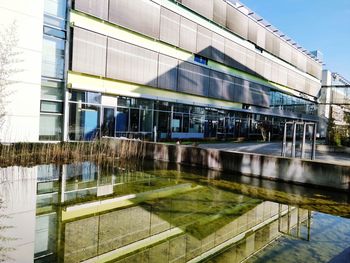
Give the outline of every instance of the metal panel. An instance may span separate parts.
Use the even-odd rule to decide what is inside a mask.
[[[208,94],[209,97],[221,99],[222,98],[222,94],[223,82],[224,74],[213,70],[211,70],[210,73],[210,86]]]
[[[298,67],[298,56],[297,52],[299,52],[293,48],[292,47],[292,52],[291,61],[292,65],[295,65],[293,66]]]
[[[264,49],[265,49],[265,43],[266,33],[266,29],[260,25],[258,23],[257,28],[257,40],[256,44],[260,47]]]
[[[196,52],[197,36],[197,24],[183,17],[181,17],[180,36],[180,47],[184,49],[194,53]]]
[[[178,69],[178,60],[174,58],[165,55],[159,54],[158,73],[158,87],[161,88],[172,90],[176,91],[177,87]]]
[[[289,63],[291,63],[292,59],[292,47],[287,43],[281,40],[280,43],[280,58],[281,58]]]
[[[228,65],[241,70],[245,70],[246,58],[245,48],[239,45],[234,42],[227,39],[225,39],[225,64],[229,64]]]
[[[110,0],[109,21],[130,29],[147,35],[158,39],[159,37],[160,6],[159,5],[147,0]]]
[[[227,15],[226,24],[227,28],[228,28],[238,35],[246,39],[248,38],[248,17],[233,7],[229,5],[227,5]]]
[[[136,83],[144,85],[156,87],[157,85],[158,54],[155,52],[120,41],[113,39],[108,38],[108,42],[107,63],[107,77]]]
[[[288,70],[287,74],[288,80],[287,78],[287,83],[288,87],[290,87],[294,89],[298,89],[297,84],[297,76],[299,75],[290,70]]]
[[[271,80],[274,82],[278,83],[279,81],[279,65],[277,63],[273,62],[271,62]]]
[[[75,0],[74,4],[75,9],[92,15],[100,18],[104,20],[108,20],[108,0]]]
[[[224,26],[226,25],[226,9],[227,3],[222,0],[214,0],[213,7],[213,20],[217,23]]]
[[[307,60],[306,56],[302,54],[302,53],[298,51],[297,53],[298,59],[298,68],[305,72],[306,72],[307,68]]]
[[[264,68],[265,66],[265,62],[266,58],[258,54],[256,54],[255,57],[255,70],[256,74],[260,76],[264,76],[265,72]]]
[[[269,99],[268,92],[269,88],[259,84],[250,82],[249,85],[249,91],[250,95],[247,102],[249,104],[261,106],[265,107],[269,107]]]
[[[214,33],[213,32],[212,39],[212,51],[211,58],[216,61],[223,63],[225,58],[225,38],[218,34]]]
[[[213,18],[213,0],[204,0],[206,1],[200,0],[182,0],[182,4],[189,8],[190,9],[200,14],[208,19],[212,20]]]
[[[269,32],[271,31],[266,30],[265,33],[266,31],[265,45],[265,49],[271,53],[273,53],[274,37],[273,33]]]
[[[279,57],[280,55],[280,43],[282,40],[278,37],[274,35],[273,38],[273,52],[272,52],[275,56]]]
[[[176,46],[179,46],[180,32],[180,15],[177,14],[167,9],[162,7],[161,10],[161,14],[160,35],[160,40],[161,40]]]
[[[246,54],[246,71],[252,74],[256,74],[255,65],[256,64],[255,61],[255,52],[254,52],[250,50],[247,49],[245,50]]]
[[[206,29],[206,28],[199,25],[198,24],[197,33],[197,48],[196,52],[201,55],[208,58],[211,56],[212,34],[211,30]]]
[[[178,80],[178,91],[192,94],[204,96],[208,96],[209,82],[209,69],[183,61],[179,63]]]
[[[234,83],[235,79],[234,77],[227,74],[224,75],[223,83],[222,94],[222,98],[226,100],[234,101],[234,96],[235,90],[236,88]]]
[[[271,79],[272,65],[271,61],[270,60],[265,58],[264,61],[264,70],[263,77],[264,77],[269,80]]]
[[[249,18],[248,36],[248,40],[252,41],[253,43],[257,43],[257,34],[258,26],[256,22],[250,19]]]
[[[72,70],[75,71],[91,74],[99,76],[105,76],[106,60],[106,52],[107,38],[99,34],[79,28],[75,27],[73,31],[73,41]]]
[[[278,82],[279,84],[287,86],[287,82],[288,74],[287,69],[283,66],[279,66]]]

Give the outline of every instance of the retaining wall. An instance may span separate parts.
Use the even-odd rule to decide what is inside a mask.
[[[249,153],[223,151],[214,149],[203,149],[198,147],[136,141],[130,140],[110,139],[110,143],[113,147],[117,147],[120,156],[126,158],[143,158],[184,164],[206,168],[220,171],[231,172],[238,172],[246,175],[260,178],[276,180],[301,184],[307,184],[342,190],[350,192],[350,166],[327,163],[319,161],[304,160],[291,158]]]

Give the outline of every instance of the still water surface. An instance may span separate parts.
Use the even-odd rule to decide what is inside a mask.
[[[308,188],[203,170],[165,163],[144,163],[142,167],[130,164],[98,165],[88,162],[74,164],[56,165],[42,165],[31,167],[9,167],[0,169],[0,262],[179,262],[345,262],[350,259],[350,207],[348,194]]]

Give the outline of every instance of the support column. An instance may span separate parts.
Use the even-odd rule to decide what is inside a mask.
[[[301,155],[302,160],[305,156],[305,145],[306,129],[307,125],[305,122],[303,125],[303,135],[302,142]]]
[[[295,154],[296,140],[296,131],[297,123],[295,122],[293,122],[293,134],[292,145],[291,154],[292,156],[290,157],[295,158]]]
[[[287,123],[285,123],[284,126],[284,132],[282,145],[282,149],[281,156],[284,157],[286,156],[286,144],[287,128]]]
[[[311,160],[315,160],[316,145],[317,129],[317,125],[318,124],[314,123],[313,128],[313,138],[312,147]]]

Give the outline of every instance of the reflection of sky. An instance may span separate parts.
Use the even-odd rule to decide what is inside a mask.
[[[281,237],[275,242],[253,257],[250,262],[307,262],[309,263],[314,262],[327,262],[350,246],[350,219],[338,217],[316,212],[314,212],[312,217],[311,232],[311,236],[310,241],[306,241],[286,236]]]

